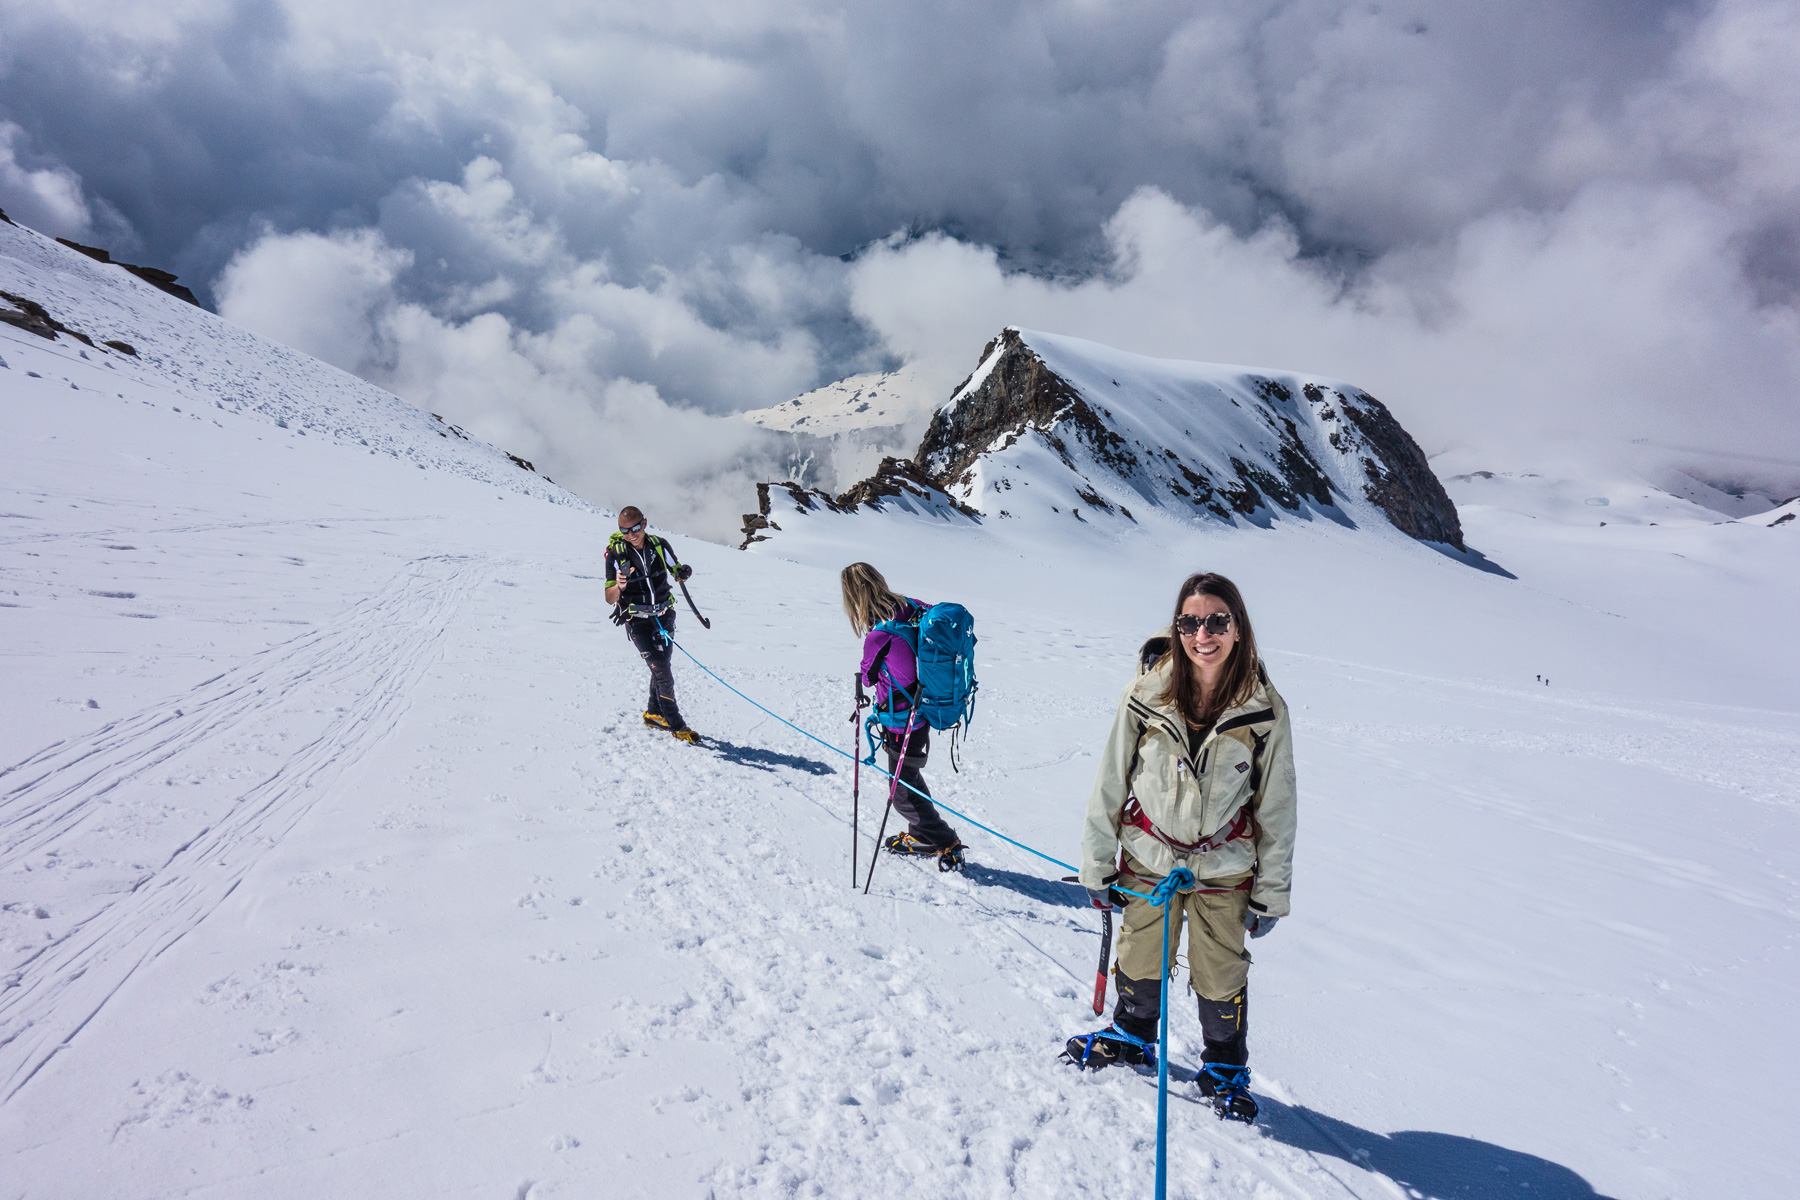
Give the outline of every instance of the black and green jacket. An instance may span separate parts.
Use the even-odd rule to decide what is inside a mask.
[[[646,534],[642,550],[632,547],[622,534],[615,533],[609,540],[605,554],[605,582],[608,588],[618,585],[622,567],[630,567],[619,595],[619,603],[629,612],[662,612],[673,608],[671,593],[673,572],[682,564],[666,540],[652,534]]]

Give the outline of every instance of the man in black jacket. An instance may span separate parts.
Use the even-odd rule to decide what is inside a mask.
[[[618,513],[619,531],[609,539],[605,555],[605,599],[617,607],[614,620],[625,625],[629,637],[650,668],[651,680],[648,704],[643,716],[644,724],[670,730],[678,739],[697,745],[700,738],[682,719],[674,694],[671,641],[675,625],[670,576],[682,582],[691,576],[692,568],[680,562],[667,540],[648,533],[645,517],[636,506],[627,506]]]

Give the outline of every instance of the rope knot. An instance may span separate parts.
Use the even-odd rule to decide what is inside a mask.
[[[1191,891],[1195,884],[1195,878],[1191,871],[1184,867],[1176,867],[1159,882],[1154,889],[1150,898],[1152,904],[1161,907],[1166,907],[1170,899],[1179,892]]]

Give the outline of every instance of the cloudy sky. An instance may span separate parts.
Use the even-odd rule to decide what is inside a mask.
[[[1359,383],[1387,402],[1428,451],[1503,468],[1683,466],[1714,480],[1800,490],[1800,7],[1787,0],[1654,3],[1649,0],[1018,2],[725,0],[503,4],[418,0],[0,0],[0,206],[22,222],[176,270],[225,316],[375,380],[528,458],[600,503],[643,502],[663,524],[726,537],[773,463],[770,447],[723,416],[773,403],[843,375],[910,362],[946,391],[1003,324],[1055,330],[1159,355],[1316,371]]]

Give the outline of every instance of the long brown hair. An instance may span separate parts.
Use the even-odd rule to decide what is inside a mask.
[[[855,562],[844,568],[840,576],[843,606],[854,631],[863,636],[878,622],[894,618],[904,599],[893,592],[877,569],[865,562]]]
[[[1200,729],[1212,724],[1224,710],[1248,702],[1258,682],[1258,657],[1254,635],[1244,602],[1238,588],[1226,577],[1211,572],[1193,574],[1183,582],[1174,603],[1174,617],[1180,616],[1187,598],[1199,594],[1215,597],[1228,605],[1237,637],[1219,685],[1210,697],[1202,697],[1201,689],[1171,618],[1170,647],[1165,659],[1173,658],[1169,683],[1161,702],[1175,706],[1189,724]]]

